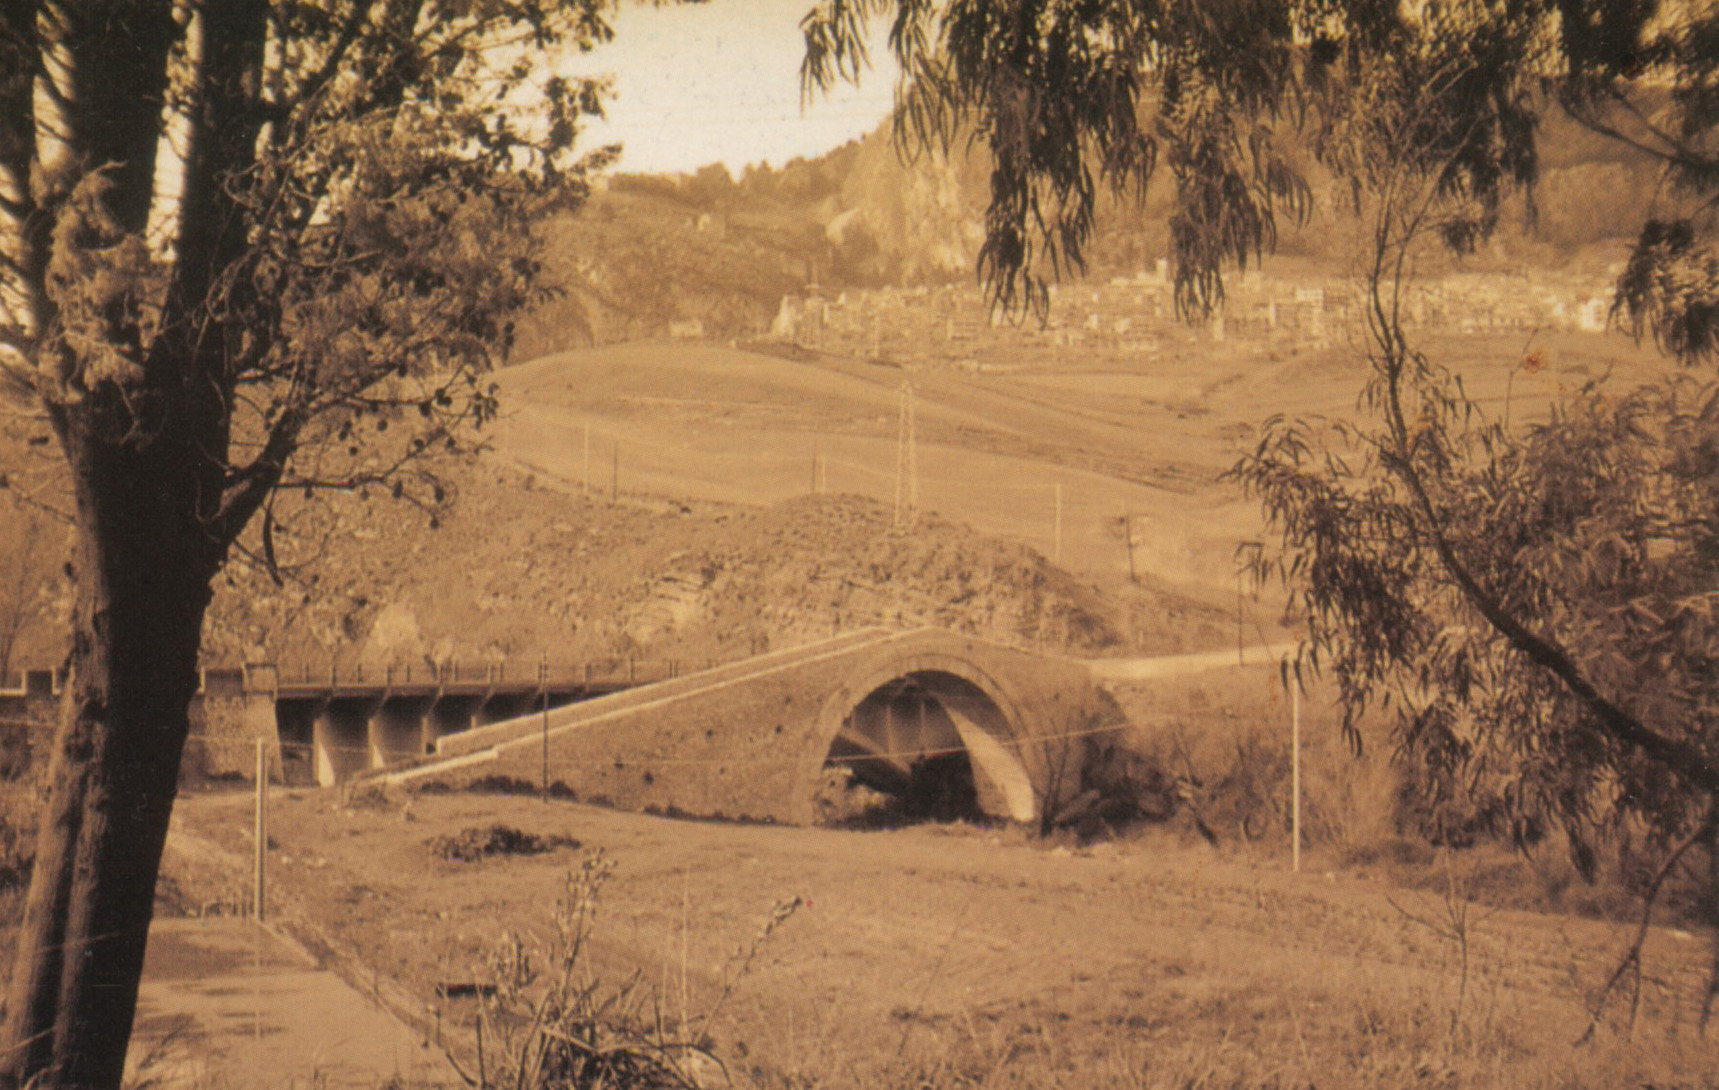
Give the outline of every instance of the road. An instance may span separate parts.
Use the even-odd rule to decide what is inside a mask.
[[[153,1084],[166,1090],[267,1090],[285,1088],[370,1090],[394,1077],[416,1090],[455,1085],[453,1073],[437,1050],[332,972],[321,969],[298,947],[252,921],[231,917],[158,919],[152,927],[130,1058],[127,1085]]]

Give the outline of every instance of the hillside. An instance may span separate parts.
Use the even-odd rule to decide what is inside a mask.
[[[784,296],[802,293],[812,283],[831,296],[852,289],[971,283],[990,185],[983,150],[956,140],[956,151],[902,162],[887,124],[819,159],[750,168],[736,180],[721,165],[678,176],[620,175],[608,180],[582,211],[549,223],[546,270],[563,292],[522,319],[513,358],[524,361],[553,351],[675,333],[729,341],[767,332]],[[1609,251],[1630,237],[1638,224],[1609,210],[1650,207],[1660,198],[1654,166],[1643,156],[1581,128],[1552,108],[1544,118],[1544,151],[1533,223],[1520,199],[1507,208],[1501,232],[1485,252],[1465,260],[1470,269],[1563,265],[1598,247]],[[1159,177],[1142,201],[1105,192],[1100,199],[1087,272],[1095,280],[1138,274],[1168,253],[1169,178]],[[1277,253],[1330,270],[1345,269],[1353,254],[1353,229],[1345,208],[1348,197],[1315,167],[1308,171],[1316,194],[1314,218],[1299,230],[1285,223]]]
[[[687,661],[729,658],[822,637],[838,627],[940,625],[1001,640],[1100,654],[1128,648],[1169,652],[1223,646],[1232,622],[1227,612],[1143,572],[1123,593],[1111,579],[1075,575],[1047,560],[1052,488],[1061,461],[1107,463],[1126,430],[954,385],[923,411],[926,508],[909,534],[893,530],[887,490],[897,396],[892,379],[717,349],[638,345],[568,367],[559,360],[503,372],[503,414],[493,454],[475,459],[442,458],[430,467],[446,484],[453,505],[434,517],[378,493],[280,498],[275,511],[280,584],[261,567],[255,531],[218,580],[205,638],[205,661],[410,662],[550,656],[560,661],[629,656]],[[29,602],[12,667],[56,665],[62,657],[70,599],[60,522],[18,502],[26,492],[64,510],[62,470],[45,430],[13,416],[0,429],[8,481],[0,569],[23,576]],[[599,440],[629,435],[617,503],[611,503],[605,475],[588,494],[579,486],[578,449],[566,430],[533,433],[527,411],[555,415],[593,403],[634,422],[631,432],[605,422]],[[1087,542],[1081,488],[1110,489],[1110,477],[1068,475],[1068,568],[1095,547],[1120,564],[1122,541]],[[694,440],[715,421],[723,442],[742,442],[757,473]],[[814,495],[796,444],[823,451],[826,491]],[[1026,524],[1034,533],[1020,535],[1023,493],[1036,497]],[[660,448],[653,474],[644,441]]]
[[[758,357],[714,357],[710,345],[767,331],[784,299],[816,281],[826,295],[887,284],[946,284],[976,297],[970,277],[986,195],[985,163],[975,151],[903,165],[886,129],[817,159],[749,169],[737,180],[717,166],[683,177],[616,176],[580,214],[550,223],[547,273],[563,292],[521,319],[513,358],[528,361],[571,347],[676,334],[680,348],[629,348],[603,371],[542,361],[513,379],[515,416],[500,429],[511,456],[571,482],[584,476],[569,428],[596,424],[600,453],[627,454],[624,491],[743,504],[771,503],[806,491],[808,466],[822,465],[829,492],[868,495],[887,503],[893,479],[900,370],[828,357],[791,360],[748,388]],[[1292,407],[1342,412],[1354,392],[1336,357],[1236,360],[1187,332],[1168,332],[1160,356],[1123,365],[1092,358],[1065,374],[917,375],[927,504],[982,532],[1025,543],[1114,588],[1138,536],[1147,570],[1212,594],[1230,581],[1234,547],[1259,532],[1252,507],[1211,487],[1261,417]],[[332,518],[337,534],[323,563],[281,589],[235,565],[235,591],[223,596],[210,646],[221,657],[291,648],[323,655],[355,653],[384,609],[395,560],[433,555],[381,502]],[[573,620],[583,627],[578,647],[691,648],[798,637],[846,609],[867,617],[935,618],[963,591],[934,573],[910,594],[835,595],[825,617],[759,619],[741,635],[667,634],[619,615],[652,599],[643,560],[602,602],[578,594],[578,574],[533,574],[525,583],[553,621],[475,627],[461,614],[442,631],[407,603],[421,640],[432,646],[456,633],[467,653],[562,638]],[[1606,210],[1648,206],[1655,183],[1645,162],[1549,114],[1535,233],[1508,230],[1469,267],[1605,268],[1633,223]],[[17,497],[52,497],[59,462],[45,427],[10,414],[0,436],[0,466],[10,485],[2,569],[26,574],[22,609],[0,594],[0,615],[25,616],[13,663],[57,661],[69,588],[59,568],[59,522]],[[1091,253],[1093,285],[1112,272],[1134,275],[1164,252],[1165,186],[1159,184],[1143,207],[1106,198]],[[1284,233],[1278,267],[1309,283],[1347,259],[1348,232],[1332,219],[1333,196],[1322,188],[1321,211],[1308,229]],[[471,477],[462,492],[491,536],[523,550],[548,547],[565,535],[516,529],[542,507],[490,495],[515,486]],[[772,516],[851,558],[873,555],[881,509],[867,507],[842,534],[829,529],[834,503],[791,506]],[[650,541],[663,531],[631,526],[641,510],[626,507],[553,522]],[[1595,373],[1586,356],[1632,351],[1614,342],[1547,342],[1569,378]],[[1038,617],[1017,601],[982,623],[1017,636],[1041,632]],[[1520,345],[1466,339],[1449,346],[1464,357],[1510,359]],[[699,361],[638,383],[639,354]],[[688,533],[709,534],[719,515],[700,505]],[[316,552],[317,519],[309,519],[298,551]],[[1107,607],[1155,616],[1150,601]],[[737,507],[730,528],[764,515]],[[518,557],[497,554],[491,568],[505,573]],[[490,612],[514,613],[501,590]],[[1053,514],[1053,490],[1069,505]]]
[[[204,647],[208,662],[254,661],[411,663],[549,657],[557,663],[630,656],[688,662],[731,658],[827,636],[839,627],[940,625],[1014,643],[1041,643],[1090,655],[1114,648],[1121,638],[1116,605],[1029,550],[929,517],[911,535],[891,532],[889,510],[854,496],[809,496],[761,508],[627,497],[619,505],[550,488],[543,479],[487,460],[450,467],[458,499],[435,531],[417,511],[387,501],[346,498],[288,517],[292,542],[323,542],[324,553],[295,580],[277,588],[255,565],[233,564],[219,586]],[[1220,615],[1163,590],[1153,592],[1163,612],[1183,621],[1153,636],[1153,649],[1176,650],[1218,642]]]

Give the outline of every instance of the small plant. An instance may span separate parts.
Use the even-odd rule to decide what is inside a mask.
[[[380,812],[387,811],[393,804],[385,783],[380,781],[360,781],[349,782],[342,789],[342,808],[354,811],[367,811]]]
[[[798,899],[777,906],[755,937],[738,948],[724,973],[721,992],[710,1012],[676,1026],[670,1023],[636,971],[618,986],[606,985],[592,974],[585,958],[601,890],[614,866],[599,850],[589,853],[567,878],[566,891],[555,912],[552,937],[545,946],[508,933],[489,956],[485,971],[490,982],[472,990],[479,1002],[471,1049],[447,1052],[460,1078],[476,1090],[692,1090],[707,1084],[712,1074],[727,1083],[727,1071],[710,1050],[708,1037],[689,1034],[695,1020],[708,1029],[767,938],[798,909]]]
[[[1477,915],[1470,893],[1475,876],[1459,877],[1448,850],[1441,853],[1445,880],[1438,912],[1424,913],[1409,910],[1387,895],[1386,900],[1404,919],[1426,930],[1447,945],[1455,959],[1455,989],[1448,1014],[1448,1035],[1450,1046],[1454,1049],[1465,1029],[1472,989],[1475,927],[1491,916],[1493,912],[1483,912]]]

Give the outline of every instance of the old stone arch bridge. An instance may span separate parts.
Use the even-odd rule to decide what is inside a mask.
[[[371,777],[390,784],[434,782],[457,788],[489,776],[561,786],[584,800],[662,813],[814,824],[832,765],[847,765],[860,780],[886,791],[904,787],[938,758],[965,761],[979,810],[1025,823],[1036,819],[1048,802],[1071,788],[1078,756],[1088,742],[1089,674],[1082,665],[936,629],[897,632],[871,629],[541,710],[523,709],[514,717],[441,734],[434,701],[417,697],[390,711],[384,701],[371,702],[367,721],[338,724],[324,712],[312,729],[326,751],[319,759],[322,778]],[[389,736],[428,739],[413,755],[373,743]],[[338,769],[330,754],[367,750],[369,767]]]

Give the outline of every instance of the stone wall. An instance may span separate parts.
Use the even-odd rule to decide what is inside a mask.
[[[263,738],[269,757],[271,778],[280,779],[280,749],[274,711],[272,667],[205,669],[201,689],[188,707],[189,734],[181,768],[186,778],[254,777],[256,739]],[[27,671],[19,689],[0,689],[0,780],[25,776],[42,756],[56,720],[60,696],[58,680],[54,671]]]

